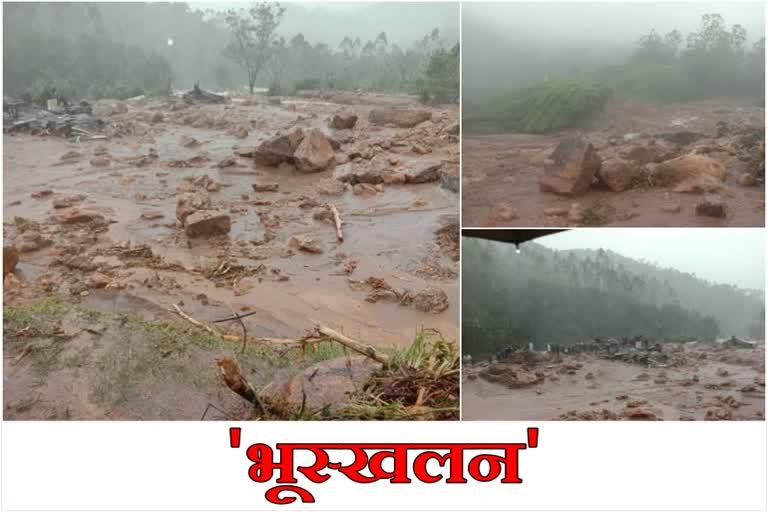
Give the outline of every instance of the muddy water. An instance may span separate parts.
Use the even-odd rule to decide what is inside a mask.
[[[17,297],[19,301],[43,294],[33,285],[40,276],[61,273],[61,268],[49,268],[61,244],[73,241],[55,222],[51,200],[76,193],[87,196],[78,208],[98,211],[113,221],[106,232],[95,235],[85,244],[78,238],[84,252],[106,249],[120,243],[145,244],[166,261],[176,263],[183,269],[163,270],[128,265],[113,256],[98,255],[97,260],[127,285],[122,294],[138,296],[163,307],[182,302],[186,311],[202,320],[231,315],[231,310],[257,311],[248,321],[249,333],[281,337],[298,336],[319,322],[376,345],[405,345],[419,326],[437,328],[449,339],[458,339],[458,280],[431,278],[418,271],[426,258],[437,257],[442,264],[455,270],[457,265],[439,252],[433,237],[445,215],[458,214],[458,196],[433,184],[389,187],[372,197],[354,195],[349,189],[338,197],[318,195],[317,183],[333,176],[333,171],[304,175],[281,168],[254,167],[252,160],[236,157],[237,166],[220,169],[214,165],[238,149],[249,149],[280,130],[317,127],[332,135],[325,122],[329,114],[343,110],[358,113],[360,120],[354,131],[360,145],[371,139],[387,139],[403,130],[369,126],[366,119],[372,105],[340,105],[325,101],[302,100],[281,106],[257,105],[195,106],[184,111],[225,117],[230,124],[245,123],[251,128],[248,137],[240,140],[220,129],[197,128],[170,121],[151,125],[148,135],[75,143],[56,138],[25,135],[4,135],[4,238],[11,241],[16,234],[11,222],[16,215],[41,223],[54,240],[53,247],[22,254],[17,277],[29,286]],[[188,240],[174,218],[177,198],[191,188],[190,180],[206,174],[222,188],[209,194],[215,205],[232,217],[232,230],[227,240]],[[450,308],[437,315],[394,304],[365,302],[366,291],[352,290],[347,280],[364,280],[370,276],[381,277],[397,289],[407,288],[417,292],[430,286],[445,290]],[[240,290],[209,280],[198,270],[214,267],[226,256],[249,268],[264,264],[270,272],[262,278],[250,277]],[[344,243],[337,242],[333,225],[313,219],[313,213],[327,201],[336,204],[344,220]],[[319,240],[323,254],[285,253],[292,237],[303,234]],[[204,152],[209,161],[200,168],[170,168],[165,162],[193,157]],[[148,167],[133,167],[124,159],[147,153],[153,147],[160,157]],[[94,167],[88,162],[99,146],[104,146],[113,160],[109,167]],[[266,243],[260,212],[279,220],[274,240]],[[279,192],[254,193],[250,186],[255,182],[279,182]],[[71,149],[83,154],[81,161],[61,165],[59,157]],[[451,159],[457,150],[436,147],[429,158]],[[437,119],[457,120],[455,107],[436,110]],[[178,144],[182,136],[194,137],[202,144],[189,149]],[[354,273],[345,276],[338,261],[356,261]],[[147,210],[159,210],[163,218],[145,220],[140,215]],[[39,200],[29,195],[45,188],[55,193]],[[88,272],[69,271],[65,278],[87,279]],[[396,155],[407,164],[422,157],[414,154]],[[316,207],[301,208],[307,200],[316,202]],[[129,109],[151,111],[150,104]],[[289,280],[273,279],[279,273]],[[119,306],[130,309],[130,301]],[[381,103],[397,102],[390,97]],[[105,308],[116,307],[111,301]]]
[[[621,416],[626,404],[634,400],[647,400],[646,407],[654,411],[661,420],[703,420],[710,409],[723,407],[731,411],[732,419],[763,420],[765,412],[764,351],[737,351],[742,353],[732,361],[707,360],[678,368],[657,369],[581,356],[568,358],[563,361],[583,365],[571,375],[560,375],[553,379],[551,374],[539,384],[524,388],[514,389],[479,378],[465,379],[462,388],[462,417],[466,420],[556,420],[563,414],[574,411],[581,413],[607,410]],[[724,405],[721,399],[733,397],[738,406]],[[464,372],[465,376],[476,371],[469,367]],[[548,369],[537,366],[536,370],[548,373]],[[699,382],[690,382],[695,374]]]
[[[595,188],[573,199],[540,192],[539,181],[546,170],[530,164],[530,158],[545,149],[557,144],[559,137],[516,134],[468,136],[463,137],[463,226],[562,226],[577,225],[564,216],[548,216],[544,211],[553,208],[568,209],[573,203],[606,212],[605,224],[613,226],[680,226],[703,227],[738,226],[764,226],[765,186],[741,187],[736,182],[746,165],[737,159],[720,154],[711,155],[721,160],[727,171],[726,191],[717,196],[727,205],[727,219],[695,216],[695,205],[702,201],[702,195],[676,193],[660,188],[631,189],[621,193]],[[642,133],[651,134],[687,130],[713,136],[717,121],[764,127],[764,110],[744,101],[725,98],[711,101],[669,105],[662,107],[631,103],[613,106],[579,132],[586,136],[597,135],[602,138]],[[494,217],[493,208],[500,204],[509,204],[515,209],[516,218],[504,221]],[[663,207],[670,204],[680,205],[680,213],[665,213]]]

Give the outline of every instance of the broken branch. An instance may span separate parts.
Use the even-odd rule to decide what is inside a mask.
[[[324,336],[333,340],[345,346],[382,364],[387,364],[389,360],[389,356],[377,350],[373,347],[352,339],[325,326],[318,326],[317,331]]]
[[[327,205],[330,210],[333,216],[334,222],[335,224],[337,237],[340,242],[343,242],[344,239],[342,229],[342,221],[338,210],[334,204],[330,203]]]

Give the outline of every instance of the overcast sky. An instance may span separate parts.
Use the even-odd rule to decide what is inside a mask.
[[[570,39],[588,39],[610,43],[633,42],[653,27],[662,34],[677,28],[685,34],[699,27],[702,14],[719,13],[723,15],[727,25],[740,24],[747,29],[749,41],[754,41],[764,36],[765,26],[765,6],[763,2],[614,2],[548,2],[464,3],[463,16],[482,20],[495,29],[537,37],[549,44],[554,40],[566,42]]]
[[[765,240],[763,230],[750,228],[688,228],[654,229],[636,228],[628,229],[602,228],[598,229],[579,229],[539,238],[534,242],[555,249],[606,249],[634,259],[644,259],[668,267],[695,274],[701,278],[720,283],[734,284],[743,288],[764,289],[764,254]]]

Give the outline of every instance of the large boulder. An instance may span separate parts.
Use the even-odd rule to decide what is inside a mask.
[[[303,131],[298,128],[289,134],[277,135],[261,143],[253,153],[253,158],[257,164],[268,166],[277,166],[291,159],[305,137]]]
[[[349,113],[340,113],[333,115],[329,122],[329,126],[334,129],[340,130],[345,129],[352,129],[355,125],[359,117],[355,114]]]
[[[548,169],[547,175],[541,178],[540,183],[541,192],[549,192],[566,196],[572,196],[586,192],[591,185],[594,178],[600,169],[601,165],[601,159],[592,145],[582,137],[575,136],[562,139],[551,155],[553,163]]]
[[[726,171],[722,164],[711,157],[700,155],[686,155],[672,159],[667,160],[655,166],[653,170],[654,179],[662,186],[674,185],[674,192],[704,193],[716,191],[721,187],[727,175]]]
[[[634,166],[629,162],[625,160],[616,158],[603,161],[598,172],[598,177],[601,182],[614,192],[621,192],[627,190],[632,187],[634,176]]]
[[[411,128],[419,124],[432,118],[432,114],[430,111],[421,109],[413,109],[390,107],[388,108],[376,108],[370,111],[369,116],[369,122],[378,125],[394,125],[401,128]]]
[[[293,155],[294,164],[299,172],[308,173],[323,171],[334,161],[334,152],[332,147],[325,135],[320,130],[315,128],[310,131],[309,135],[305,136]]]
[[[210,237],[224,235],[228,234],[231,228],[231,221],[229,215],[218,212],[208,211],[198,211],[188,216],[185,223],[187,236],[191,238]]]
[[[404,167],[402,171],[405,176],[406,183],[415,184],[434,182],[440,180],[440,172],[443,166],[442,161],[431,159],[419,159]]]

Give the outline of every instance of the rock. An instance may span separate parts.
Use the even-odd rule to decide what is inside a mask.
[[[659,161],[660,156],[658,149],[654,146],[634,146],[627,151],[623,153],[626,159],[635,162],[639,165],[643,165]]]
[[[661,162],[655,168],[655,175],[660,180],[663,185],[677,184],[687,180],[699,178],[703,176],[709,176],[716,179],[721,183],[726,177],[726,172],[722,164],[713,158],[701,155],[686,155]]]
[[[695,211],[697,216],[706,216],[718,218],[726,218],[726,207],[724,203],[717,201],[705,201],[696,205]]]
[[[55,199],[52,203],[53,208],[57,209],[68,208],[73,206],[78,203],[83,201],[86,196],[81,194],[82,195],[77,195],[67,196],[60,198]]]
[[[553,208],[548,208],[544,210],[544,214],[548,216],[566,216],[569,212],[568,208],[562,207],[551,207]]]
[[[58,222],[62,224],[94,223],[99,224],[105,224],[106,220],[102,215],[96,212],[76,209],[72,209],[64,213],[58,217]]]
[[[444,130],[445,133],[451,135],[459,135],[460,133],[460,124],[458,121],[447,126]]]
[[[746,187],[750,187],[755,186],[756,182],[755,177],[748,173],[744,173],[740,175],[738,181],[739,185]]]
[[[179,198],[175,211],[176,217],[183,226],[187,218],[196,211],[210,209],[212,205],[210,197],[206,194],[202,193],[197,193],[193,194],[187,194]]]
[[[283,135],[277,135],[261,143],[253,153],[253,158],[257,164],[269,166],[277,166],[287,161],[292,158],[295,152],[305,137],[304,132],[298,128],[289,134]]]
[[[35,251],[44,248],[53,244],[53,240],[49,237],[44,236],[38,231],[26,231],[15,238],[15,246],[17,247],[18,251],[22,253]]]
[[[426,159],[420,159],[405,167],[402,171],[406,178],[406,183],[413,184],[418,184],[438,181],[440,178],[440,171],[443,165],[442,161],[438,161]]]
[[[150,118],[150,122],[154,124],[163,122],[164,121],[164,117],[162,113],[160,112],[154,112]]]
[[[341,165],[345,164],[349,162],[349,156],[343,153],[338,153],[334,155],[335,164],[337,165]]]
[[[675,144],[682,145],[688,145],[704,137],[704,135],[698,133],[687,131],[680,131],[678,132],[664,133],[656,135],[656,139],[657,138],[671,142]]]
[[[230,131],[230,133],[234,136],[239,139],[244,139],[249,136],[249,131],[245,126],[241,125],[239,125]]]
[[[95,167],[105,167],[110,166],[111,162],[109,158],[105,156],[99,156],[95,157],[90,160],[90,164]]]
[[[704,420],[712,421],[731,420],[733,419],[731,410],[723,407],[717,407],[707,410]]]
[[[529,164],[536,167],[547,167],[553,164],[554,162],[552,158],[552,155],[555,148],[551,147],[545,149],[538,152],[529,159]]]
[[[427,288],[414,296],[413,301],[413,307],[418,310],[423,312],[436,314],[445,311],[449,306],[447,295],[444,291],[436,288]]]
[[[4,246],[3,251],[3,277],[14,271],[19,260],[19,254],[17,250],[14,246]]]
[[[197,211],[187,216],[184,223],[186,227],[185,231],[188,237],[193,238],[208,237],[228,234],[231,228],[231,221],[229,215],[210,211]]]
[[[45,189],[43,190],[31,193],[31,197],[37,199],[42,199],[49,196],[53,194],[53,191],[49,189]]]
[[[394,125],[401,128],[411,128],[419,124],[432,118],[432,113],[427,110],[402,108],[398,107],[388,107],[386,108],[375,108],[370,111],[369,116],[369,123],[377,125]]]
[[[491,211],[490,215],[490,219],[491,223],[500,221],[505,222],[513,220],[518,218],[518,214],[514,207],[508,204],[500,204],[494,206]]]
[[[293,236],[290,241],[290,246],[297,249],[314,254],[319,254],[323,253],[322,244],[316,239],[309,237]]]
[[[141,219],[148,220],[153,220],[160,219],[164,217],[164,213],[160,210],[145,210],[140,214]]]
[[[579,223],[583,222],[585,213],[583,207],[578,203],[573,203],[570,208],[568,212],[568,221],[575,223]]]
[[[333,178],[329,178],[319,182],[316,186],[316,190],[318,194],[322,195],[333,196],[339,196],[343,194],[345,190],[345,184]]]
[[[225,168],[232,167],[237,165],[237,160],[233,157],[226,157],[216,164],[216,167],[221,168]]]
[[[197,139],[184,135],[182,135],[179,140],[179,144],[184,147],[189,148],[197,147],[201,144]]]
[[[352,129],[355,125],[359,117],[355,114],[349,113],[342,113],[340,114],[334,114],[329,123],[329,126],[334,129],[340,130],[345,129]]]
[[[634,168],[628,161],[621,159],[609,159],[602,162],[597,174],[600,181],[613,191],[620,192],[627,190],[632,187],[634,176]]]
[[[277,192],[279,189],[279,183],[255,183],[251,185],[255,192]]]
[[[82,155],[80,152],[74,150],[70,150],[63,154],[60,158],[61,161],[69,161],[81,159]]]
[[[570,196],[576,195],[587,191],[601,166],[601,159],[591,144],[581,137],[565,137],[552,153],[553,164],[548,168],[547,175],[540,179],[540,188],[542,192],[550,192],[561,195]]]
[[[662,205],[662,211],[666,213],[679,213],[681,210],[681,206],[680,204],[670,203],[671,204],[666,204]]]
[[[85,287],[92,289],[99,289],[104,288],[108,285],[110,281],[109,277],[99,272],[94,272],[85,279]]]
[[[440,187],[455,193],[459,193],[460,189],[460,177],[443,171],[444,172],[440,172]]]
[[[623,413],[626,418],[630,420],[655,420],[659,419],[658,415],[650,409],[645,407],[629,407],[629,406],[624,409]]]
[[[370,196],[377,195],[378,191],[375,186],[367,183],[359,183],[352,186],[353,193],[356,195],[366,196]]]
[[[293,157],[297,171],[304,173],[310,173],[323,171],[334,161],[334,151],[324,134],[318,129],[312,129],[308,135],[302,141],[296,150]]]

